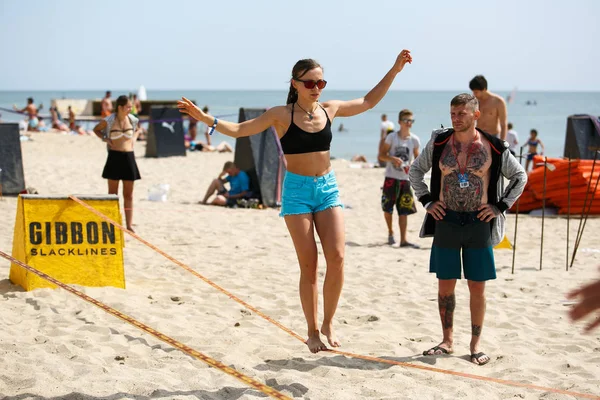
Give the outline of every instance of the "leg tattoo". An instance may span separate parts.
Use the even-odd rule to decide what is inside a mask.
[[[438,302],[440,315],[442,320],[443,328],[446,329],[451,329],[453,326],[453,316],[456,304],[455,299],[455,294],[444,296],[438,295]]]
[[[482,328],[482,326],[478,325],[472,325],[472,335],[478,337],[480,336]]]

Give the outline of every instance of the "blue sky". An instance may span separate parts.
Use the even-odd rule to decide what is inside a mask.
[[[149,89],[213,89],[286,90],[293,63],[302,58],[316,58],[324,67],[329,89],[369,89],[386,73],[403,47],[411,50],[415,61],[395,80],[392,90],[464,90],[474,74],[485,74],[492,90],[575,90],[600,91],[600,53],[594,40],[600,38],[597,18],[600,14],[600,0],[572,0],[568,2],[554,0],[428,1],[381,0],[291,1],[282,0],[158,1],[0,0],[0,33],[2,60],[0,64],[0,90],[54,90],[135,88],[142,84]]]

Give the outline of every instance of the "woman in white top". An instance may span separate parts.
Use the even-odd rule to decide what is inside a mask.
[[[134,181],[141,178],[135,158],[133,147],[139,133],[138,128],[138,119],[131,114],[132,104],[127,96],[121,95],[116,102],[116,112],[103,119],[94,129],[94,133],[108,144],[108,157],[101,177],[108,179],[108,194],[118,194],[119,181],[123,181],[123,195],[127,229],[133,232],[132,224],[133,210],[133,195]]]

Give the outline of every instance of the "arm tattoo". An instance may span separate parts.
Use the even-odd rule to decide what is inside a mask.
[[[483,326],[477,325],[472,325],[472,335],[475,336],[479,337],[481,333],[482,327]]]
[[[438,303],[440,315],[442,320],[443,328],[446,329],[451,329],[453,326],[453,316],[456,304],[455,295],[451,294],[452,295],[444,296],[438,295]]]
[[[457,170],[443,177],[443,198],[448,208],[455,211],[474,211],[478,209],[482,202],[482,198],[484,194],[484,183],[482,178],[474,174],[470,173],[468,177],[469,185],[467,188],[460,188]]]

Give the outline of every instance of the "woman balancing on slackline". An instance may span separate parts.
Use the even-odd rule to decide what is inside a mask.
[[[308,339],[306,343],[312,353],[327,349],[319,334],[325,335],[329,344],[335,348],[341,345],[334,332],[332,323],[342,288],[345,245],[344,218],[336,178],[330,163],[330,145],[332,137],[331,125],[334,118],[358,115],[376,106],[387,92],[396,76],[412,58],[409,50],[402,50],[393,66],[382,79],[365,97],[349,101],[335,100],[319,103],[319,98],[327,83],[323,78],[323,69],[314,59],[299,60],[292,69],[289,92],[286,105],[271,108],[257,118],[240,123],[219,120],[202,111],[185,97],[177,103],[180,111],[208,125],[211,129],[235,138],[250,136],[264,131],[273,125],[278,135],[288,164],[284,180],[281,211],[294,244],[300,267],[300,278],[299,289],[302,306],[308,327]],[[314,232],[315,228],[320,238],[327,268],[323,290],[324,304],[324,319],[319,331],[317,317],[317,265],[318,255]]]

